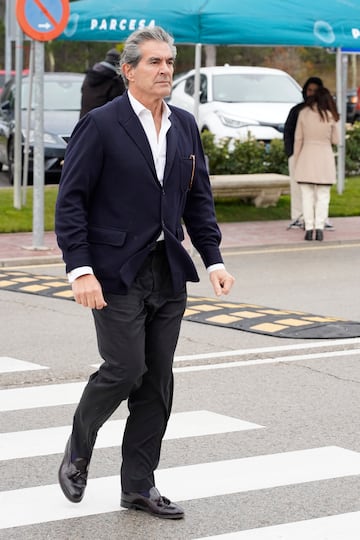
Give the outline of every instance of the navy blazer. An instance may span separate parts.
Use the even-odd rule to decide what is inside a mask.
[[[142,126],[130,103],[127,93],[100,107],[91,111],[78,122],[67,147],[56,206],[55,227],[58,241],[68,272],[80,266],[91,266],[104,291],[125,294],[162,229],[163,231],[174,291],[180,290],[187,281],[199,281],[193,261],[182,245],[184,234],[182,226],[183,221],[193,244],[201,256],[206,266],[222,261],[219,247],[221,236],[216,220],[212,194],[200,137],[194,117],[182,109],[171,107],[171,126],[167,134],[167,151],[163,187],[158,180],[150,146]]]

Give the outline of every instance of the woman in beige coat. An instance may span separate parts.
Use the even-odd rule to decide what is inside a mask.
[[[328,213],[331,185],[336,182],[336,165],[332,146],[339,143],[338,114],[335,102],[327,88],[319,88],[317,92],[307,100],[299,114],[295,133],[294,152],[294,177],[300,185],[302,195],[303,213],[306,231],[304,240],[312,240],[314,229],[316,240],[322,241],[324,228]]]

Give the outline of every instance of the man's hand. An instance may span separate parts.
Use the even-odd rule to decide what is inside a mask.
[[[227,295],[230,291],[233,284],[235,280],[233,276],[224,269],[220,269],[210,272],[209,277],[211,282],[216,296],[220,296],[223,294]]]
[[[85,307],[88,307],[92,309],[101,309],[107,306],[107,304],[104,299],[101,286],[95,276],[91,274],[86,274],[81,276],[74,280],[72,284],[72,290],[74,295],[75,301]]]

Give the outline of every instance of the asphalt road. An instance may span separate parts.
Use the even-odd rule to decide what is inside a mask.
[[[119,479],[121,429],[128,410],[124,403],[101,431],[91,465],[88,490],[81,505],[72,505],[64,499],[57,485],[57,470],[69,430],[74,409],[84,383],[99,362],[91,314],[72,301],[0,290],[1,325],[0,330],[0,456],[1,460],[0,539],[76,539],[89,538],[130,540],[197,539],[223,535],[220,539],[259,540],[280,539],[357,540],[360,528],[360,443],[358,434],[360,369],[359,360],[360,339],[336,340],[310,340],[288,339],[184,321],[175,359],[175,394],[172,418],[163,448],[156,482],[164,494],[182,503],[187,517],[180,522],[165,522],[136,512],[119,510]],[[250,303],[271,308],[296,310],[360,321],[360,308],[358,303],[360,246],[343,244],[319,250],[305,250],[301,247],[226,251],[226,266],[238,278],[233,291],[226,301]],[[188,285],[190,295],[211,296],[208,278],[197,259],[202,282]],[[29,274],[64,276],[63,265],[20,268]]]

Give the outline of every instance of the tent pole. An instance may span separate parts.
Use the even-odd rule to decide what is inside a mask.
[[[337,165],[338,172],[337,187],[337,193],[342,194],[344,190],[345,176],[345,147],[346,99],[347,75],[347,63],[348,59],[347,54],[341,53],[341,48],[337,48],[336,53],[336,86],[337,104],[340,116],[340,128]]]
[[[200,88],[200,78],[201,56],[201,43],[197,43],[195,47],[195,66],[194,89],[194,109],[193,113],[195,117],[197,124],[199,119],[199,110]]]

